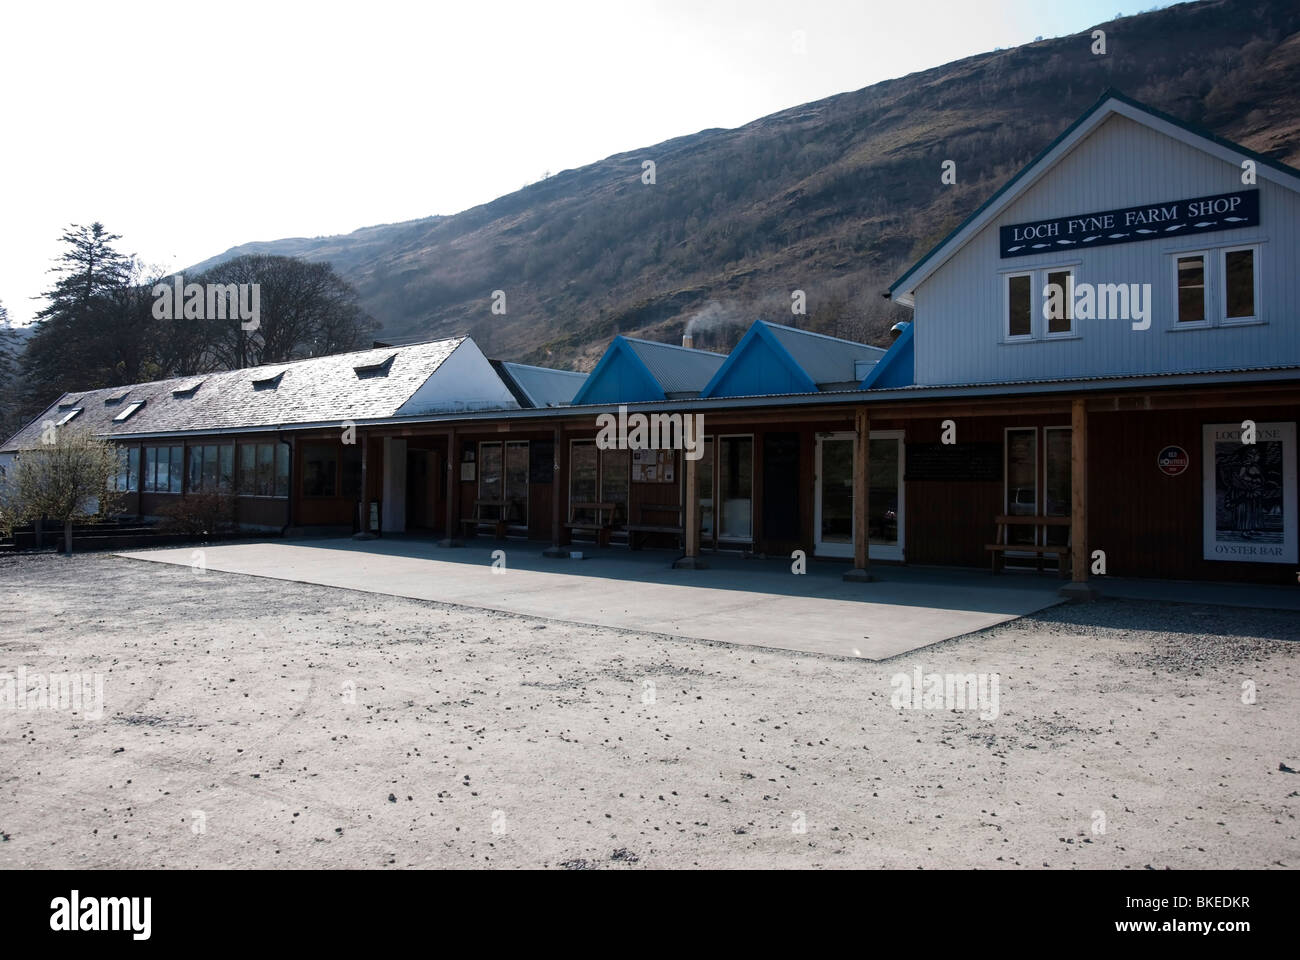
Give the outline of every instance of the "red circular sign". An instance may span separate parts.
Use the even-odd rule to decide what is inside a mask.
[[[1171,445],[1162,449],[1158,455],[1157,460],[1158,469],[1165,475],[1171,477],[1177,476],[1185,472],[1189,465],[1190,459],[1186,451],[1178,445]]]

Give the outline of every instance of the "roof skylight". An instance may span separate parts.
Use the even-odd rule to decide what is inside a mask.
[[[144,406],[145,401],[135,401],[130,404],[114,417],[112,421],[120,423],[125,421],[135,414],[140,408]]]

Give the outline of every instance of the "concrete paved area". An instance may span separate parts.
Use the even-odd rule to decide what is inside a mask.
[[[879,660],[998,624],[1058,603],[1059,580],[1052,576],[991,575],[984,571],[876,566],[877,582],[860,584],[842,582],[843,564],[809,561],[805,575],[793,575],[788,559],[758,560],[708,554],[709,570],[672,570],[673,553],[660,551],[589,550],[583,560],[544,558],[541,543],[474,541],[465,548],[443,549],[426,540],[387,538],[362,543],[348,539],[239,543],[202,547],[202,561],[208,569],[463,605],[579,623],[762,647]],[[121,553],[128,558],[189,566],[197,561],[196,547]],[[493,552],[504,551],[505,572],[493,573]]]
[[[1093,581],[1102,597],[1167,602],[1212,604],[1221,606],[1276,610],[1300,610],[1300,584],[1293,586],[1268,585],[1243,583],[1239,584],[1106,578]]]

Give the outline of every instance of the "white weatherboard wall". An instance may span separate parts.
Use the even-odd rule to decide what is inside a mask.
[[[382,532],[405,532],[406,486],[406,464],[407,440],[397,438],[385,437],[383,441],[383,501],[381,506],[382,522]]]
[[[519,409],[519,404],[473,340],[467,337],[398,410],[397,416],[436,412],[484,409]]]
[[[915,300],[915,371],[917,384],[991,382],[1106,375],[1144,374],[1300,363],[1300,269],[1300,194],[1258,175],[1260,226],[1190,237],[1173,236],[1103,247],[1000,259],[999,226],[1031,221],[1252,189],[1241,181],[1242,168],[1125,117],[1112,115],[918,287]],[[1004,343],[1004,271],[1014,268],[1037,269],[1075,262],[1076,283],[1151,283],[1152,299],[1151,329],[1135,332],[1125,320],[1075,320],[1076,339]],[[1176,330],[1176,298],[1171,252],[1244,244],[1260,240],[1261,325]],[[1035,290],[1034,309],[1042,309],[1041,290]]]

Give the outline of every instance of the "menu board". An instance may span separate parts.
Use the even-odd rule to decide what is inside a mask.
[[[675,450],[640,449],[632,451],[632,481],[647,483],[669,483],[675,481]]]

